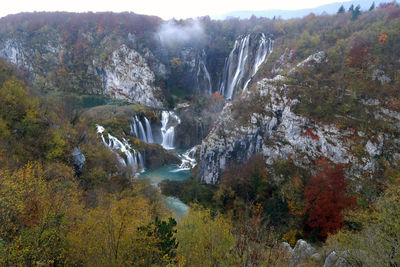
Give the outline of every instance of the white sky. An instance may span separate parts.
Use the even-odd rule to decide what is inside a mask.
[[[111,11],[115,12],[130,11],[140,14],[155,15],[164,19],[197,17],[207,15],[218,15],[237,10],[256,10],[279,9],[290,10],[316,7],[325,4],[340,1],[338,0],[129,0],[34,0],[2,0],[0,6],[0,17],[21,12],[44,11],[61,11],[82,12],[91,11],[95,12],[102,11]]]

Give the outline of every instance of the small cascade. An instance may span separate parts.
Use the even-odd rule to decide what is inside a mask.
[[[224,69],[221,83],[219,91],[227,99],[232,99],[235,94],[235,90],[241,89],[246,90],[252,79],[258,71],[261,66],[265,61],[267,57],[272,51],[273,42],[271,38],[267,38],[264,33],[254,35],[250,34],[240,38],[235,41],[234,46],[228,57],[225,61]]]
[[[161,145],[166,149],[173,149],[174,147],[174,141],[175,129],[176,125],[181,123],[179,122],[181,122],[179,118],[174,112],[170,111],[162,111],[162,115],[161,122],[162,126],[161,129],[162,141]]]
[[[144,128],[143,124],[136,115],[132,120],[131,123],[131,135],[135,134],[136,138],[137,138],[147,143],[154,143],[153,135],[152,132],[151,125],[148,119],[144,116],[145,126],[147,128]]]
[[[270,41],[266,38],[264,33],[262,33],[261,36],[259,43],[259,46],[256,55],[254,65],[253,72],[252,76],[254,76],[257,72],[262,64],[265,60],[268,53],[271,53],[272,48],[271,50],[270,50],[272,42],[268,42]]]
[[[197,150],[197,146],[195,146],[181,155],[180,154],[181,162],[181,163],[179,167],[179,170],[189,170],[194,168],[197,164],[196,159],[195,160]]]
[[[126,167],[130,167],[133,173],[136,173],[139,169],[144,170],[144,162],[143,157],[141,153],[131,148],[129,143],[125,138],[121,141],[117,138],[108,133],[107,137],[108,141],[107,143],[103,133],[105,130],[105,128],[99,125],[96,125],[97,129],[97,133],[101,134],[102,143],[107,147],[115,154],[120,164]],[[121,156],[119,152],[123,153],[127,159],[125,159]],[[139,162],[140,166],[137,166]]]
[[[140,120],[139,120],[136,115],[135,119],[136,119],[137,126],[138,124],[139,134],[139,139],[145,142],[148,142],[147,138],[143,125]]]
[[[200,59],[199,57],[199,62],[198,64],[196,78],[197,82],[198,90],[203,91],[204,91],[208,94],[212,94],[212,86],[211,77],[208,70],[206,66],[206,54],[204,50],[203,50]],[[205,79],[206,85],[204,85],[201,83],[202,79],[202,75],[200,74],[203,74]],[[200,88],[203,87],[206,86],[206,88]]]
[[[141,168],[141,172],[144,172],[145,170],[144,160],[142,155],[141,152],[138,151],[137,154],[137,158],[139,159],[139,163]]]
[[[139,138],[138,129],[137,130],[136,120],[134,119],[132,119],[131,124],[131,133],[130,133],[131,135],[135,134],[135,137],[138,138]]]
[[[152,132],[151,126],[149,120],[145,117],[144,117],[146,128],[147,138],[147,142],[150,143],[154,143]]]

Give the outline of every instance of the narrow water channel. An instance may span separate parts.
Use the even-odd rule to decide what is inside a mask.
[[[167,179],[170,180],[184,180],[190,177],[191,171],[186,169],[180,169],[178,165],[167,165],[159,168],[153,169],[149,169],[144,172],[140,174],[139,178],[149,179],[151,184],[157,187],[160,182]],[[182,217],[187,213],[189,207],[179,199],[174,197],[166,197],[166,204],[174,211],[177,216]]]

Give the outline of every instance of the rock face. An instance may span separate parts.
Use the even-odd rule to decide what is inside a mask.
[[[86,159],[84,155],[81,151],[79,147],[75,147],[72,152],[72,156],[73,156],[75,170],[78,176],[79,175],[82,173],[82,172]]]
[[[351,171],[354,177],[359,177],[365,172],[374,172],[376,165],[376,156],[381,154],[384,147],[384,143],[391,138],[389,134],[379,133],[368,136],[359,131],[357,144],[350,140],[355,133],[355,129],[340,130],[334,125],[322,124],[305,117],[295,114],[293,110],[299,100],[288,97],[291,87],[286,84],[286,78],[279,75],[272,79],[263,79],[257,83],[257,87],[253,90],[243,93],[238,101],[226,104],[216,125],[202,143],[200,150],[199,177],[203,183],[214,184],[219,182],[222,171],[230,164],[245,163],[251,156],[257,153],[262,154],[268,166],[272,167],[275,160],[280,158],[285,159],[292,158],[296,165],[303,167],[309,166],[316,159],[325,158],[334,163],[352,163]],[[318,64],[325,61],[321,59],[322,52],[317,54],[299,65],[299,67],[307,67],[311,64]],[[362,146],[367,153],[357,157],[350,149],[356,145]],[[379,116],[384,116],[382,111]]]
[[[175,73],[172,73],[172,79],[176,81],[177,84],[186,90],[190,93],[201,94],[211,94],[213,91],[213,80],[210,72],[208,66],[208,56],[205,49],[191,47],[184,47],[181,48],[176,58],[180,64],[182,64],[179,68],[175,69]]]
[[[24,68],[28,70],[32,68],[28,63],[24,50],[20,43],[14,40],[10,39],[9,39],[5,41],[0,49],[0,57],[13,64],[19,67],[20,67]]]
[[[43,38],[49,40],[47,41],[39,40],[44,43],[36,43],[34,46],[26,43],[26,40],[19,38],[10,38],[0,39],[0,57],[6,61],[14,65],[20,69],[27,72],[30,79],[37,83],[41,82],[44,78],[48,78],[45,71],[38,65],[45,65],[56,70],[56,66],[60,64],[60,55],[64,55],[65,51],[64,47],[56,41],[60,36],[56,33],[50,33]]]
[[[80,33],[79,37],[87,41],[94,48],[81,48],[67,49],[61,35],[54,31],[50,30],[39,36],[28,37],[23,35],[7,36],[0,36],[0,57],[6,61],[14,65],[26,74],[33,84],[42,89],[57,88],[61,90],[89,94],[102,94],[118,99],[122,99],[132,103],[138,103],[149,107],[160,108],[164,107],[164,101],[160,89],[155,84],[155,76],[165,77],[167,72],[166,68],[153,54],[148,48],[141,46],[140,52],[130,47],[137,47],[134,35],[129,33],[126,39],[119,36],[112,38],[107,36],[98,42],[94,40],[91,32]],[[86,53],[80,63],[76,64],[80,53]],[[102,51],[102,53],[95,52],[97,50]]]
[[[136,102],[143,105],[151,107],[159,108],[163,107],[162,101],[159,99],[161,94],[160,89],[154,86],[155,76],[149,67],[146,61],[138,52],[133,49],[129,49],[126,45],[122,45],[119,49],[115,50],[112,54],[109,63],[103,68],[98,68],[97,73],[101,78],[103,82],[104,94],[108,95],[114,98],[126,100],[130,102]],[[93,66],[97,66],[96,62],[94,62]]]
[[[289,255],[289,261],[291,266],[303,266],[302,264],[303,262],[309,260],[307,259],[313,258],[317,260],[320,258],[320,254],[316,252],[316,250],[312,245],[301,239],[299,239],[296,243],[295,247],[292,249],[289,243],[284,242],[281,244],[281,248]]]
[[[293,250],[293,256],[292,258],[293,262],[298,263],[305,260],[310,257],[314,255],[316,253],[316,249],[310,245],[310,244],[305,241],[301,239],[299,239],[296,244]]]
[[[335,251],[332,251],[326,258],[323,267],[347,267],[352,265],[348,264],[346,260],[338,255],[337,254]]]

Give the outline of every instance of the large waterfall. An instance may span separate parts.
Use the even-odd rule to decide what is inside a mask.
[[[235,91],[241,89],[245,91],[252,79],[258,71],[260,67],[265,61],[268,55],[272,52],[273,46],[273,41],[271,38],[267,38],[264,33],[261,33],[256,35],[250,34],[240,38],[235,41],[234,46],[225,62],[222,80],[220,87],[220,93],[225,96],[226,99],[231,99],[235,96]]]
[[[115,154],[120,164],[131,169],[132,173],[136,173],[140,170],[141,172],[145,170],[144,162],[142,154],[138,151],[132,149],[126,138],[121,141],[117,138],[108,133],[107,137],[108,141],[107,143],[103,133],[105,130],[104,126],[96,125],[97,129],[97,133],[101,134],[102,143],[107,147]],[[121,157],[119,152],[123,153],[126,158]]]
[[[162,141],[161,145],[166,149],[173,149],[174,147],[174,141],[175,129],[176,125],[180,124],[181,122],[179,118],[174,112],[170,111],[162,111],[162,115],[161,122],[162,125],[161,129]]]

